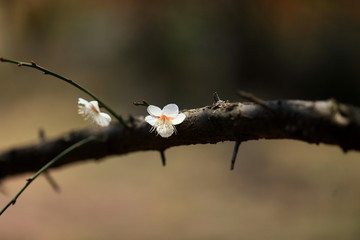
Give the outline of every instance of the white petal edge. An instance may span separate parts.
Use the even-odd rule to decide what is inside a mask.
[[[162,110],[158,107],[153,105],[149,105],[147,109],[148,113],[153,116],[158,116],[158,117],[162,115]]]
[[[158,119],[159,118],[156,118],[152,116],[148,115],[150,116],[146,116],[145,119],[145,121],[151,125],[152,126],[154,126],[156,123]]]
[[[179,124],[183,122],[185,120],[186,116],[184,113],[179,113],[177,117],[172,120],[172,124],[175,125]]]
[[[109,125],[111,121],[111,117],[108,114],[104,113],[99,113],[99,115],[95,117],[94,116],[94,120],[99,126],[104,127],[110,126]]]
[[[173,118],[177,117],[177,116],[179,112],[179,107],[175,104],[169,104],[165,106],[162,111],[163,114],[169,117],[173,117]]]
[[[164,138],[168,138],[169,137],[173,134],[174,131],[170,131],[172,132],[159,132],[159,135]]]
[[[174,133],[175,129],[172,125],[161,125],[156,128],[157,133],[162,137],[164,138],[168,138],[169,137]]]
[[[78,104],[81,105],[88,106],[89,104],[89,102],[84,99],[80,98],[78,100]]]

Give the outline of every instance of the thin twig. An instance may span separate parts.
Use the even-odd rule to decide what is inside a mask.
[[[16,64],[18,66],[23,66],[33,68],[41,71],[45,74],[47,74],[53,76],[66,82],[74,86],[90,96],[100,103],[99,104],[103,107],[117,119],[123,126],[128,127],[126,123],[122,118],[95,95],[88,90],[72,80],[63,76],[53,72],[37,64],[33,61],[27,62],[25,62],[14,60],[4,58],[0,57],[0,62],[4,62]]]
[[[17,200],[27,187],[41,174],[45,171],[56,162],[65,156],[83,145],[96,140],[95,136],[91,136],[89,137],[84,139],[72,145],[59,154],[45,165],[39,170],[31,177],[26,180],[27,181],[25,185],[23,187],[7,205],[0,211],[0,215],[2,215],[10,206],[15,204]]]

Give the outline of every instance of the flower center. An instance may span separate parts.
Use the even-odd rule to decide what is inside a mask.
[[[92,105],[91,104],[90,109],[95,113],[99,113],[96,108]]]
[[[172,117],[169,117],[165,115],[162,115],[158,118],[165,120],[172,120]]]

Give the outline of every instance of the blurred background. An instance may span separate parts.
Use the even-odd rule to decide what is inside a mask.
[[[0,56],[25,61],[33,60],[43,66],[75,80],[93,92],[124,116],[146,114],[145,110],[130,103],[144,99],[158,107],[174,102],[183,109],[201,107],[212,103],[212,92],[217,91],[223,100],[240,101],[235,90],[240,89],[251,92],[264,99],[321,99],[334,98],[350,104],[360,105],[358,90],[360,86],[360,1],[263,0],[255,1],[210,0],[206,1],[78,0],[0,0]],[[55,193],[43,178],[39,178],[0,219],[0,234],[2,239],[253,239],[360,239],[360,154],[352,152],[345,154],[337,147],[321,145],[317,146],[289,140],[248,141],[241,146],[235,171],[228,171],[233,143],[177,147],[166,151],[169,166],[162,168],[158,152],[142,152],[74,165],[52,171],[52,175],[61,186],[61,194]],[[32,69],[1,63],[0,68],[1,101],[4,107],[1,120],[0,151],[38,141],[38,130],[43,127],[49,139],[76,129],[90,126],[77,115],[77,97],[89,98],[69,85]],[[0,204],[5,205],[23,185],[28,174],[7,179],[1,186]]]

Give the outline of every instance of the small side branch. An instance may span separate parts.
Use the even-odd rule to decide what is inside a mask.
[[[92,136],[89,137],[78,142],[69,147],[63,151],[46,164],[31,177],[26,180],[26,183],[9,203],[0,211],[0,215],[2,215],[10,206],[15,204],[17,200],[20,196],[35,179],[44,172],[50,168],[53,164],[78,148],[88,143],[96,140],[96,138]]]

